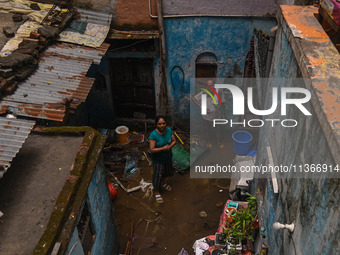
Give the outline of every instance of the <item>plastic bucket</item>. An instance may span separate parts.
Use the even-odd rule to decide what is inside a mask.
[[[236,154],[241,155],[245,155],[248,153],[249,147],[253,137],[252,136],[249,132],[245,131],[237,131],[232,134],[233,142],[233,149]]]
[[[129,135],[129,131],[128,127],[124,126],[118,126],[115,130],[115,131],[117,135],[117,137],[118,143],[123,144],[128,144],[130,142]]]

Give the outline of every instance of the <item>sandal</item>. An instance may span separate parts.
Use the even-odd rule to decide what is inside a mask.
[[[163,188],[168,191],[171,191],[171,186],[165,183],[162,185],[162,189]]]
[[[161,195],[160,194],[156,194],[158,195],[155,195],[155,198],[158,203],[163,203],[164,201]]]

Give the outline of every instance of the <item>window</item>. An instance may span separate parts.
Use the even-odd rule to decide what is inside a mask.
[[[206,52],[201,54],[196,58],[195,64],[196,70],[195,78],[216,78],[217,74],[217,58],[214,53]]]

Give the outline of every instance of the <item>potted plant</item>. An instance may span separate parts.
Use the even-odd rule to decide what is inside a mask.
[[[224,249],[227,245],[227,243],[223,234],[224,233],[216,232],[215,235],[215,247]]]
[[[254,241],[254,240],[251,234],[254,229],[254,224],[257,219],[257,198],[247,193],[248,197],[247,199],[248,207],[241,210],[237,211],[235,216],[233,218],[233,222],[226,222],[226,226],[223,230],[222,237],[227,242],[228,250],[229,254],[236,254],[236,250],[237,251],[242,249],[241,241],[248,239]]]

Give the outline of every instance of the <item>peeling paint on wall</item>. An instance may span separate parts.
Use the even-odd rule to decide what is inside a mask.
[[[293,129],[286,129],[281,127],[267,128],[261,128],[260,132],[257,159],[258,164],[267,162],[266,147],[270,145],[275,165],[325,164],[336,166],[338,158],[337,145],[338,126],[332,123],[339,115],[339,93],[339,83],[331,82],[334,77],[340,77],[339,70],[339,54],[332,51],[334,47],[329,42],[329,38],[325,42],[325,37],[318,32],[319,26],[309,7],[283,6],[282,10],[283,16],[279,16],[282,25],[277,32],[272,68],[270,76],[276,78],[285,77],[296,78],[300,77],[311,78],[311,82],[306,84],[306,88],[310,90],[313,96],[311,101],[306,105],[307,109],[312,112],[312,116],[307,117],[299,113],[288,112],[286,117],[296,119],[300,125]],[[339,210],[339,179],[312,179],[310,173],[299,179],[285,178],[279,178],[279,194],[274,194],[269,184],[269,178],[266,193],[263,210],[270,250],[274,254],[306,254],[311,255],[340,253],[340,234],[338,230],[340,225]],[[275,221],[286,223],[294,223],[296,228],[290,237],[287,231],[274,231],[272,225]],[[267,95],[266,104],[271,103],[271,99]],[[315,77],[328,77],[327,81]],[[289,88],[290,84],[278,84]],[[334,132],[328,133],[329,125]],[[305,22],[304,26],[300,25],[301,20]],[[273,118],[280,117],[274,114]],[[308,22],[313,17],[313,22]],[[314,27],[316,32],[312,33]],[[292,173],[289,177],[293,177]]]
[[[188,17],[186,18],[173,18],[165,19],[165,24],[167,52],[168,58],[166,71],[169,95],[169,109],[175,123],[183,127],[188,127],[189,123],[191,98],[190,97],[190,80],[195,77],[195,61],[200,54],[207,52],[214,54],[217,58],[217,78],[223,79],[231,75],[237,78],[243,76],[243,72],[246,56],[250,47],[250,42],[254,28],[261,29],[268,34],[272,27],[276,25],[275,19],[220,17]],[[174,67],[176,67],[176,72],[171,72]]]

